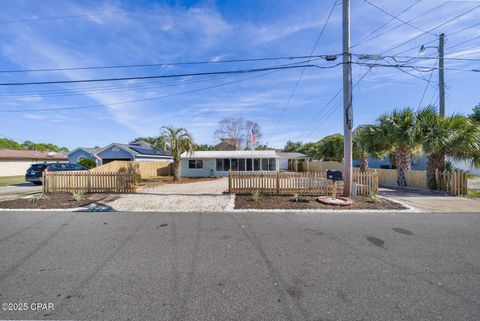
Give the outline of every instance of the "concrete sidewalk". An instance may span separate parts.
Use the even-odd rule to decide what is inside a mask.
[[[453,212],[480,213],[480,200],[461,197],[448,196],[427,191],[418,191],[389,188],[380,188],[379,194],[390,199],[400,202],[424,212],[442,213]]]
[[[26,184],[22,184],[10,186],[0,187],[0,201],[9,200],[19,198],[29,194],[40,192],[42,191],[42,186],[35,185],[31,183],[24,183]]]

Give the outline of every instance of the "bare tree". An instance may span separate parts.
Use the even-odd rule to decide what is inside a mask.
[[[223,119],[219,122],[219,126],[214,134],[216,138],[220,139],[231,138],[235,139],[236,143],[235,149],[250,148],[252,143],[250,137],[252,127],[254,132],[257,137],[257,146],[259,143],[259,141],[263,136],[260,125],[256,122],[248,120],[245,122],[243,118],[237,117],[229,117]]]
[[[245,129],[244,125],[245,125],[243,118],[228,117],[223,119],[219,123],[219,128],[215,131],[214,135],[219,139],[230,138],[234,138],[236,141],[236,149],[240,149],[244,141],[244,133]]]

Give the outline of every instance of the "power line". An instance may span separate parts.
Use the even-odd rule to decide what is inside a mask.
[[[289,105],[298,86],[301,80],[306,69],[307,68],[303,68],[294,86],[291,91],[287,101],[278,118],[275,124],[271,134],[270,137],[274,137],[273,136],[277,128],[279,123],[283,117],[283,116]],[[339,1],[335,0],[324,24],[322,28],[310,53],[310,56],[312,56],[324,32],[333,12]]]
[[[453,18],[446,21],[428,30],[429,33],[430,32],[443,26],[455,20],[456,20],[465,15],[472,12],[477,9],[480,8],[480,5],[478,5],[458,15]],[[427,33],[427,32],[424,32],[397,45],[383,52],[382,51],[382,55],[386,53],[402,46],[414,40],[419,38]]]
[[[420,108],[426,93],[430,84],[430,82],[432,78],[434,72],[432,69],[432,71],[429,78],[424,90],[422,96],[418,105],[418,108]],[[437,65],[438,59],[435,61],[434,68]]]
[[[382,25],[376,29],[365,36],[356,43],[350,47],[352,48],[359,45],[364,42],[364,40],[383,28],[388,24],[404,13],[419,3],[421,2],[419,1],[415,1],[415,2],[403,10],[398,14],[394,17],[393,17]]]
[[[350,47],[352,48],[356,47],[364,43],[375,39],[387,33],[397,29],[404,25],[404,23],[402,23],[398,25],[372,37],[368,39],[359,41]],[[407,22],[410,22],[415,20],[436,10],[451,2],[452,1],[447,1],[433,8],[422,13],[411,19],[407,20]],[[398,15],[400,15],[404,12],[402,12]]]
[[[414,25],[407,21],[401,20],[403,19],[398,18],[398,14],[397,16],[395,16],[382,8],[376,5],[368,0],[363,0],[363,1],[377,9],[396,20],[397,20],[415,29],[423,32],[426,33],[437,36],[436,34],[429,32],[431,31],[426,31]],[[419,2],[418,0],[417,4]]]
[[[267,61],[284,60],[306,59],[313,58],[325,58],[330,55],[311,55],[307,56],[294,56],[272,57],[250,58],[241,59],[219,60],[183,62],[171,62],[161,63],[141,64],[119,65],[95,66],[73,67],[48,68],[30,69],[6,70],[0,70],[0,73],[16,73],[39,72],[65,71],[84,70],[107,69],[135,68],[152,67],[177,66],[186,65],[200,65],[205,64],[209,65],[226,63],[249,62]]]
[[[215,75],[236,74],[240,74],[258,72],[273,70],[293,69],[300,68],[309,68],[314,67],[323,69],[334,68],[340,64],[329,66],[322,66],[310,64],[295,66],[267,67],[261,68],[247,69],[224,71],[204,72],[180,74],[161,75],[141,76],[122,77],[112,78],[83,79],[77,80],[66,80],[48,81],[26,82],[0,83],[0,86],[13,86],[36,85],[66,84],[77,83],[101,82],[116,81],[149,79],[170,78],[187,77],[198,76]]]

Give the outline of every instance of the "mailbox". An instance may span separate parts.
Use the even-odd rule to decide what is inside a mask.
[[[333,170],[327,170],[327,179],[333,180],[335,183],[335,181],[339,181],[343,180],[342,173],[341,171]]]

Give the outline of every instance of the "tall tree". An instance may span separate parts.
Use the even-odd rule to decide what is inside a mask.
[[[285,145],[283,149],[284,152],[294,152],[298,151],[298,149],[302,146],[302,142],[294,142],[290,140],[288,140]]]
[[[180,163],[181,165],[181,154],[185,152],[192,152],[194,145],[193,138],[186,129],[182,128],[177,128],[166,126],[161,127],[161,134],[157,140],[156,145],[159,149],[170,152],[173,159],[173,167],[174,181],[180,180],[181,170]]]
[[[237,146],[235,146],[236,149],[240,149],[244,141],[244,137],[245,125],[243,118],[228,117],[223,119],[219,122],[219,126],[217,130],[216,130],[214,134],[218,139],[227,138],[232,138],[236,139]]]
[[[376,130],[375,126],[371,125],[363,125],[357,127],[353,132],[353,156],[359,160],[360,167],[360,171],[365,172],[368,167],[368,161],[369,157],[373,158],[378,159],[384,158],[388,150],[388,146],[384,144],[384,140],[379,138],[376,134]]]
[[[427,164],[427,183],[430,188],[436,189],[435,170],[444,171],[446,167],[445,156],[449,156],[456,160],[471,160],[476,164],[480,163],[480,125],[467,117],[460,115],[456,115],[448,117],[440,117],[435,107],[429,106],[418,112],[418,124],[422,141],[422,149],[428,155]]]
[[[480,102],[478,105],[473,108],[472,114],[469,115],[469,118],[476,122],[480,123]]]
[[[381,115],[376,122],[376,126],[371,127],[372,133],[376,142],[382,142],[385,151],[394,150],[395,160],[397,168],[397,186],[407,186],[406,173],[411,167],[411,160],[412,154],[420,149],[421,143],[421,137],[418,130],[416,113],[410,108],[400,109],[395,109],[393,112]]]
[[[339,134],[334,134],[325,137],[318,142],[318,152],[320,159],[327,161],[332,161],[343,162],[343,151],[344,139],[343,135]]]

